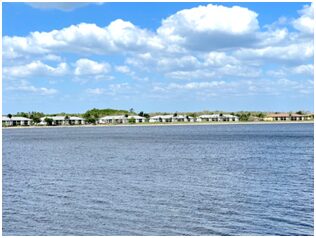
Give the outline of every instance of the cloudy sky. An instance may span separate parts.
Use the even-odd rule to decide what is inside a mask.
[[[40,111],[48,113],[61,112],[83,112],[93,107],[100,108],[133,109],[146,112],[163,111],[173,112],[178,111],[222,110],[231,111],[247,110],[280,111],[313,110],[313,55],[313,6],[309,3],[112,3],[96,4],[74,3],[3,3],[3,114],[21,111]]]

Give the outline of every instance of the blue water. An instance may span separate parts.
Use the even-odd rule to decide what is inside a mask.
[[[313,215],[313,124],[266,124],[264,125],[224,125],[129,127],[63,128],[3,129],[3,235],[313,235],[314,226]]]

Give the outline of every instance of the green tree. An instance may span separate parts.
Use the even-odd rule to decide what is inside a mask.
[[[128,122],[132,124],[136,123],[136,119],[134,118],[130,118],[129,117]]]
[[[142,110],[138,115],[143,117],[144,116],[144,112]]]
[[[53,119],[51,118],[46,117],[44,120],[47,124],[47,125],[51,126],[53,123]]]
[[[41,122],[40,118],[38,117],[34,117],[32,118],[31,118],[34,124],[35,122],[36,124]]]
[[[10,120],[12,118],[12,114],[8,114],[7,116]]]
[[[296,114],[302,115],[305,114],[301,111],[297,111]]]

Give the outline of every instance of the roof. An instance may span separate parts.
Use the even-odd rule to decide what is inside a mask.
[[[11,120],[10,118],[6,116],[2,116],[2,121],[31,121],[31,119],[24,117],[11,117]]]
[[[294,117],[302,117],[306,115],[304,115],[293,113],[292,114],[286,113],[279,113],[277,114],[268,114],[267,117],[291,117],[289,116]]]
[[[126,115],[114,115],[110,116],[105,116],[99,119],[102,120],[106,120],[113,119],[111,120],[116,119],[128,119],[124,116]]]
[[[69,119],[70,120],[84,120],[86,119],[74,116],[70,116]]]
[[[128,116],[128,118],[141,119],[145,119],[145,117],[143,117],[136,115],[131,115],[133,116]]]
[[[41,120],[45,120],[45,118],[49,118],[55,120],[65,120],[65,116],[45,116],[47,117],[42,117]],[[70,120],[85,120],[82,118],[74,116],[70,116],[69,119]]]
[[[232,118],[239,118],[236,116],[228,114],[224,114],[221,116],[218,114],[213,114],[211,115],[201,115],[198,117],[203,118],[217,118],[221,117]]]
[[[173,115],[159,115],[151,117],[151,119],[160,119],[158,118],[165,119],[169,119],[173,117]]]

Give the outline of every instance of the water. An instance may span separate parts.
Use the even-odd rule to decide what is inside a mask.
[[[3,235],[313,235],[313,124],[262,125],[171,126],[137,127],[58,128],[10,129],[3,130]]]

